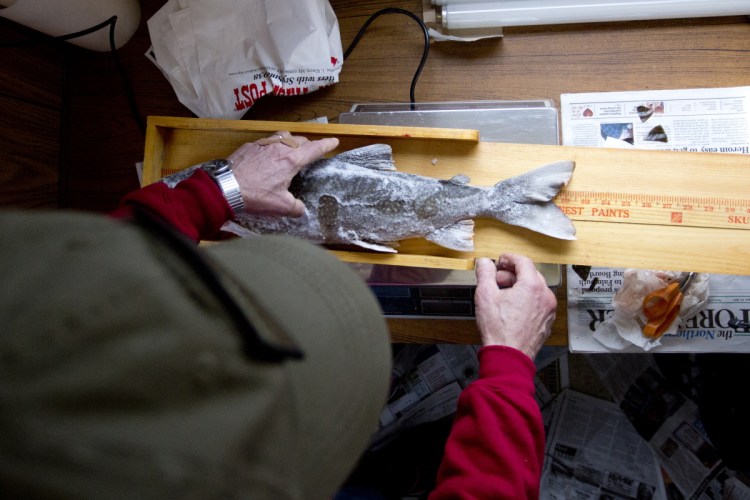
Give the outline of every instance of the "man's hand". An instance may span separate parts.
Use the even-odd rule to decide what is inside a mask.
[[[228,159],[232,161],[234,174],[240,187],[246,211],[250,214],[299,217],[304,214],[304,205],[288,191],[292,178],[306,166],[336,148],[340,142],[335,137],[312,141],[300,136],[292,136],[290,132],[284,131],[276,133],[269,138],[242,145]]]
[[[511,254],[503,254],[495,266],[491,260],[486,258],[478,259],[475,267],[477,279],[477,287],[475,293],[476,320],[484,345],[502,345],[512,347],[522,351],[533,359],[549,335],[556,311],[556,298],[531,260],[523,256]]]

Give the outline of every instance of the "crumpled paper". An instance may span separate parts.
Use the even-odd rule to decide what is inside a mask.
[[[662,337],[651,339],[644,336],[641,329],[648,322],[643,312],[643,299],[650,293],[666,286],[673,281],[678,281],[684,273],[669,271],[660,271],[628,269],[624,272],[622,288],[613,296],[614,313],[597,327],[593,335],[595,339],[610,349],[621,350],[634,345],[647,351],[662,344],[661,340],[664,336],[676,333],[681,323],[699,313],[708,304],[709,292],[709,273],[696,273],[684,293],[684,298],[679,315]]]
[[[338,82],[338,77],[344,60],[337,18],[328,0],[170,0],[147,21],[152,46],[145,55],[156,65],[171,84],[179,100],[198,117],[240,119],[256,101],[266,95],[302,95]]]

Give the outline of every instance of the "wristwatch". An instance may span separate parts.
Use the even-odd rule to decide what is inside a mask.
[[[222,159],[214,159],[201,164],[200,168],[210,176],[217,184],[235,214],[244,211],[244,205],[240,188],[232,170],[232,164],[230,160]]]

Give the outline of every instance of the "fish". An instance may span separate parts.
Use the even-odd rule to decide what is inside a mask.
[[[552,237],[567,240],[575,240],[575,228],[571,220],[551,201],[570,179],[575,165],[573,161],[559,161],[501,181],[490,187],[472,186],[468,177],[461,174],[445,180],[398,171],[394,163],[391,146],[384,144],[372,144],[315,161],[305,168],[292,181],[288,190],[305,205],[304,215],[298,218],[253,215],[248,213],[237,214],[223,229],[241,236],[264,234],[285,234],[300,237],[317,244],[334,245],[352,245],[373,251],[396,253],[399,241],[411,238],[422,238],[452,250],[473,251],[474,218],[490,218],[512,225],[524,227]]]

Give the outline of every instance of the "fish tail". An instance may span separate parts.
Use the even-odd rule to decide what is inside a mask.
[[[574,240],[576,231],[571,220],[551,201],[563,186],[567,184],[573,172],[575,165],[573,161],[559,161],[541,167],[521,175],[499,182],[490,190],[490,210],[486,215],[506,223],[530,229],[559,239]]]

